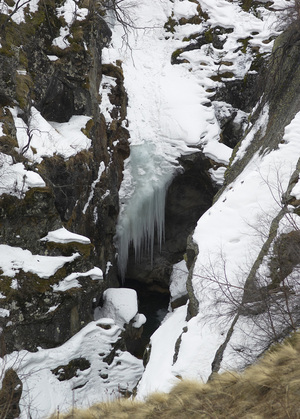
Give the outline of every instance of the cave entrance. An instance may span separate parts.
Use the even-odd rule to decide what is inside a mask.
[[[165,239],[161,247],[158,243],[154,242],[153,261],[148,253],[141,255],[140,260],[136,261],[134,249],[130,246],[125,283],[127,278],[134,280],[160,288],[163,292],[168,290],[173,265],[182,260],[186,249],[188,236],[193,232],[199,219],[207,209],[211,207],[213,200],[218,188],[212,181],[208,171],[212,166],[211,161],[199,152],[181,158],[180,163],[183,170],[176,175],[170,185],[167,192],[165,206]]]
[[[127,278],[124,287],[133,289],[137,292],[139,312],[145,315],[147,320],[143,327],[143,332],[141,338],[136,341],[126,343],[128,351],[139,358],[143,357],[145,349],[150,340],[151,336],[160,325],[162,321],[168,312],[168,309],[170,298],[169,292],[163,292],[154,288],[148,287],[144,284],[133,279]]]
[[[134,352],[141,356],[151,336],[159,326],[162,320],[167,313],[170,299],[169,286],[173,265],[182,260],[186,251],[188,236],[193,232],[199,219],[206,210],[211,207],[214,196],[219,188],[211,181],[208,171],[211,167],[211,162],[200,152],[183,157],[180,162],[183,169],[173,180],[167,191],[165,209],[165,240],[160,251],[159,243],[154,243],[153,261],[149,255],[142,255],[138,263],[135,258],[134,249],[130,247],[128,263],[124,286],[137,290],[139,302],[139,312],[145,314],[147,321],[144,327],[144,331],[138,348],[134,348]]]

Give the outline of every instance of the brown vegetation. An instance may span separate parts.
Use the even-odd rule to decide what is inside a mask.
[[[144,403],[125,399],[109,403],[103,403],[93,406],[87,410],[76,410],[66,415],[54,414],[51,419],[96,419],[100,418],[111,419],[173,419],[228,418],[235,419],[246,418],[250,419],[275,418],[289,418],[293,419],[300,418],[300,365],[299,361],[300,349],[300,333],[296,333],[284,344],[275,346],[256,364],[250,367],[240,374],[228,372],[214,377],[209,383],[203,384],[193,381],[183,381],[172,389],[169,394],[159,393],[151,395]]]

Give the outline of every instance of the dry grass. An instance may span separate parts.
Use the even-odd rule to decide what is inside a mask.
[[[256,364],[250,367],[240,374],[228,372],[217,376],[207,384],[203,384],[193,381],[183,381],[172,389],[169,394],[156,393],[150,396],[145,403],[128,400],[118,400],[114,402],[98,404],[85,411],[79,410],[67,415],[53,415],[51,419],[98,419],[102,418],[109,419],[184,419],[217,418],[244,419],[281,418],[295,419],[300,418],[300,333],[296,333],[289,341],[282,345],[278,345],[271,350]]]

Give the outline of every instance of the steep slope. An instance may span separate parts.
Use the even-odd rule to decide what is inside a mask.
[[[297,22],[291,26],[276,40],[268,65],[257,83],[252,97],[234,94],[238,89],[243,90],[248,77],[234,76],[235,66],[228,82],[219,77],[224,84],[218,86],[215,96],[211,99],[221,123],[226,129],[226,122],[233,122],[240,110],[249,112],[252,100],[257,102],[249,116],[245,133],[234,150],[225,177],[225,185],[217,195],[214,204],[200,219],[188,245],[187,262],[190,269],[187,281],[188,303],[169,314],[162,325],[152,337],[150,357],[137,392],[139,399],[156,390],[168,391],[180,377],[207,380],[213,372],[243,368],[254,360],[275,341],[279,340],[299,326],[299,233],[298,204],[299,150],[298,146],[299,126],[298,74],[297,65],[299,54],[298,37],[299,26]],[[257,46],[253,47],[252,42],[261,32],[257,34],[252,26],[248,37],[244,35],[244,46],[241,50],[245,55],[233,60],[239,70],[243,62],[250,77],[261,55]],[[215,2],[212,6],[201,2],[214,28],[224,22],[225,10],[236,11],[241,19],[244,12],[227,2]],[[222,36],[225,42],[222,46],[213,41],[211,48],[226,48],[240,27],[236,18],[233,23],[226,22],[231,28],[230,34]],[[174,266],[174,278],[185,281],[186,275],[180,266]],[[191,51],[201,57],[201,47]],[[222,53],[225,57],[234,53],[227,49]],[[188,59],[190,53],[181,51],[181,56]],[[223,3],[223,14],[215,12]],[[257,8],[249,11],[257,16]]]
[[[118,208],[118,191],[122,177],[123,160],[128,154],[127,142],[128,132],[121,125],[125,115],[126,96],[122,86],[122,76],[119,70],[112,67],[102,67],[100,53],[112,34],[91,1],[89,9],[79,7],[73,2],[27,2],[1,4],[1,145],[1,243],[14,248],[2,248],[12,253],[16,246],[44,257],[45,264],[50,263],[53,257],[81,254],[70,267],[44,276],[48,281],[41,280],[37,269],[31,269],[32,278],[22,266],[22,262],[18,263],[8,275],[4,268],[7,252],[1,257],[2,281],[6,288],[1,287],[3,308],[11,313],[1,320],[4,332],[1,337],[3,350],[10,351],[14,349],[35,349],[40,345],[48,347],[62,343],[93,318],[92,304],[93,298],[98,302],[104,289],[113,284],[117,285],[115,275],[109,274],[109,262],[114,259],[113,239]],[[111,111],[117,106],[118,110],[113,119],[114,129],[107,127],[99,105],[99,91],[102,75],[105,71],[114,83],[111,93],[113,103],[114,90],[118,89],[118,103],[111,104]],[[51,288],[57,283],[72,272],[83,272],[86,298],[74,288],[70,297],[60,292],[53,295]],[[63,227],[88,237],[84,242],[68,236],[65,240],[42,240],[49,233]],[[103,271],[98,279],[105,278],[101,285],[85,274],[96,265]],[[63,324],[63,318],[73,318],[72,325]],[[46,325],[51,321],[53,330]],[[16,284],[11,288],[12,277]],[[111,90],[107,86],[105,96]],[[11,260],[19,258],[15,253]],[[47,311],[55,305],[56,310]],[[45,329],[49,335],[44,339]],[[15,319],[22,319],[22,324]]]

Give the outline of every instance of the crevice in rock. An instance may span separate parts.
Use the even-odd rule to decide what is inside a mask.
[[[127,277],[124,287],[133,289],[137,292],[139,307],[139,312],[145,315],[147,319],[146,323],[143,326],[143,332],[140,338],[133,341],[126,341],[127,350],[139,358],[143,358],[146,347],[148,345],[151,336],[160,325],[168,310],[170,295],[168,291],[161,292],[151,286],[149,287],[144,285],[138,281],[128,278]]]

